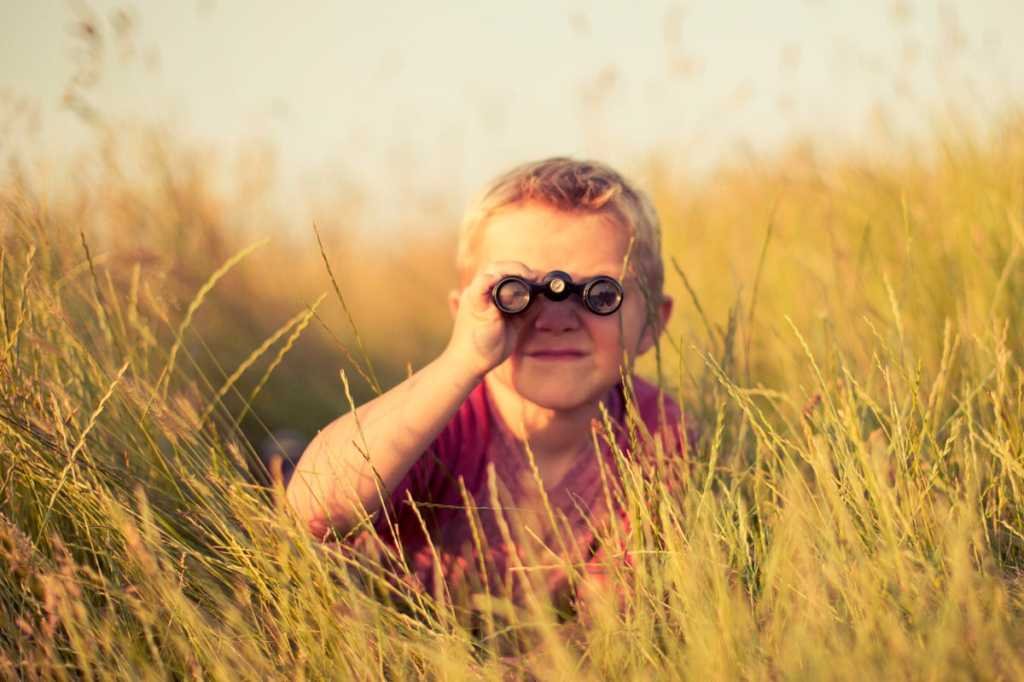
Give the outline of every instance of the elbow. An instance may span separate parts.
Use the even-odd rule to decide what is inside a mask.
[[[319,541],[324,541],[331,528],[327,516],[324,512],[323,505],[315,504],[315,495],[302,475],[296,470],[286,489],[286,499],[287,505],[295,519],[299,522],[300,526],[305,529]]]
[[[346,478],[323,458],[325,448],[321,441],[322,432],[306,449],[295,468],[285,490],[286,503],[302,527],[321,542],[344,537],[369,516],[371,524],[377,515],[376,509],[368,509],[356,490],[350,490],[345,495],[345,488],[350,488]]]
[[[286,502],[293,515],[302,527],[320,543],[343,537],[355,527],[356,521],[351,514],[345,514],[341,510],[330,507],[327,502],[317,495],[296,471],[286,490]],[[375,518],[377,514],[372,514],[371,519]]]
[[[323,542],[331,529],[324,492],[321,486],[315,485],[318,478],[315,470],[311,469],[311,443],[299,459],[285,490],[285,501],[292,514],[299,524],[319,541]]]
[[[332,535],[343,534],[346,524],[337,522],[321,511],[317,511],[313,505],[307,505],[302,502],[296,502],[289,499],[288,504],[299,525],[315,539],[319,542],[325,542],[330,540]]]

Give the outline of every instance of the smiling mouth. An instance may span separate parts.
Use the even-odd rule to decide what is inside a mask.
[[[544,360],[565,360],[576,359],[584,357],[584,353],[572,350],[551,350],[547,351],[540,351],[526,354],[529,358]]]

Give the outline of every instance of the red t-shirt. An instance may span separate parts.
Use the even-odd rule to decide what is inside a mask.
[[[391,493],[374,524],[377,534],[407,560],[410,571],[430,593],[441,586],[434,581],[443,578],[449,588],[520,596],[523,565],[536,585],[557,591],[566,582],[565,557],[584,569],[598,551],[594,528],[607,520],[607,496],[616,508],[617,467],[603,427],[594,422],[600,454],[592,442],[582,449],[572,469],[555,485],[544,484],[558,531],[554,531],[546,510],[537,515],[518,508],[516,504],[539,499],[539,490],[523,443],[517,439],[490,404],[485,384],[481,382],[432,444]],[[642,379],[632,379],[636,416],[626,421],[622,384],[615,386],[604,399],[620,451],[636,460],[636,449],[654,463],[653,437],[661,440],[666,458],[684,457],[686,442],[692,442],[693,433],[682,434],[680,409],[675,401]],[[495,512],[488,471],[492,469],[501,514]],[[356,545],[370,544],[368,534],[362,533]],[[631,443],[647,443],[648,447],[631,447]]]

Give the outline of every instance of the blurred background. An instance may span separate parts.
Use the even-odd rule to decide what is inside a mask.
[[[653,194],[664,223],[668,287],[678,307],[666,344],[666,380],[699,403],[701,351],[725,352],[725,338],[739,339],[733,361],[749,383],[771,387],[807,376],[807,363],[786,319],[792,320],[814,352],[858,355],[873,335],[904,332],[891,313],[896,300],[940,336],[944,319],[980,333],[996,303],[971,300],[972,283],[1000,272],[971,262],[1002,263],[1013,246],[989,231],[994,194],[1021,193],[1016,173],[1024,144],[1019,105],[1024,94],[1024,8],[1019,0],[983,0],[975,3],[822,0],[647,2],[390,3],[201,1],[172,2],[5,1],[0,7],[0,184],[11,216],[23,207],[75,247],[84,239],[111,285],[143,302],[171,334],[198,290],[223,263],[248,245],[268,241],[221,278],[200,307],[186,339],[186,357],[218,388],[269,338],[272,342],[224,398],[232,415],[273,369],[242,424],[255,445],[273,431],[299,444],[349,406],[339,372],[346,371],[356,403],[389,386],[436,355],[448,339],[447,291],[454,285],[453,238],[464,204],[488,179],[516,162],[562,154],[607,160]],[[326,291],[330,293],[295,343],[274,333]],[[1009,307],[1024,286],[1014,269],[998,286]],[[316,224],[345,305],[336,297],[312,227]],[[938,346],[920,350],[924,364],[939,362]],[[648,357],[640,370],[653,375],[656,361]]]

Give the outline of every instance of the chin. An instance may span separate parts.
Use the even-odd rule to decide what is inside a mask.
[[[530,390],[529,388],[517,386],[516,391],[522,398],[540,407],[551,410],[562,411],[568,411],[578,408],[583,405],[586,401],[581,401],[579,395],[566,395],[564,390],[553,391],[551,390]]]
[[[604,388],[596,387],[580,382],[562,381],[557,377],[548,376],[535,378],[520,377],[514,384],[514,390],[525,399],[542,408],[561,411],[573,410],[594,402],[602,398],[610,386]]]

